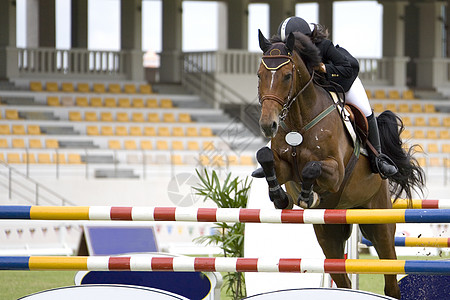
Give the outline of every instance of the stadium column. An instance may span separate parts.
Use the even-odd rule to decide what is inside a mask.
[[[125,52],[126,56],[129,57],[129,63],[125,65],[127,77],[128,80],[142,81],[144,78],[143,59],[142,42],[142,0],[121,0],[121,50]]]
[[[11,78],[18,77],[17,55],[16,40],[16,8],[15,1],[0,1],[0,79],[7,79]]]
[[[77,0],[71,2],[71,44],[72,48],[83,49],[88,49],[88,0]]]
[[[328,29],[329,33],[329,38],[332,39],[333,35],[333,0],[318,0],[319,9],[318,13],[319,17],[318,23],[323,25]]]
[[[270,32],[269,36],[276,34],[278,29],[279,24],[285,19],[295,15],[295,1],[291,0],[270,0],[269,3],[270,10],[269,14],[270,18]]]
[[[159,73],[161,82],[181,82],[182,64],[181,60],[182,58],[182,0],[163,0],[162,5],[163,17],[162,21],[163,25],[162,30],[162,51],[160,59],[160,69]]]
[[[39,0],[38,21],[38,46],[41,47],[56,48],[56,15],[55,0]]]
[[[228,49],[235,49],[248,50],[248,10],[249,0],[228,0],[227,4],[228,6]]]
[[[383,56],[387,61],[386,65],[387,67],[386,73],[391,78],[388,78],[389,84],[401,88],[406,86],[406,67],[409,59],[405,56],[405,17],[405,8],[408,2],[404,1],[379,1],[383,6],[383,50],[382,52]]]

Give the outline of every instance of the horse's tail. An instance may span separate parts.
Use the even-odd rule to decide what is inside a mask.
[[[377,120],[379,128],[382,152],[390,157],[398,167],[398,173],[390,178],[390,189],[391,193],[394,197],[394,201],[404,194],[407,199],[412,199],[412,191],[423,193],[423,189],[425,185],[425,173],[413,156],[415,149],[418,145],[414,145],[406,152],[402,146],[402,142],[400,135],[404,128],[402,120],[395,114],[391,111],[387,110],[378,116]]]

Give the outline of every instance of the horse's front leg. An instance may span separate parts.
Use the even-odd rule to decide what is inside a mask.
[[[293,202],[291,198],[281,187],[278,181],[275,170],[275,161],[273,153],[271,149],[267,147],[265,147],[258,150],[256,157],[258,161],[263,168],[266,180],[269,186],[269,196],[274,205],[278,209],[291,209],[293,206]]]

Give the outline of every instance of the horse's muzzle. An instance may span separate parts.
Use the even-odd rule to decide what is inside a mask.
[[[276,134],[278,130],[278,124],[276,121],[262,122],[260,119],[260,127],[263,134],[266,138],[273,138]]]

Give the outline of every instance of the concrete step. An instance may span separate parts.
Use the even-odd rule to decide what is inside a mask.
[[[138,180],[139,176],[133,173],[135,172],[131,169],[122,169],[112,170],[99,169],[95,170],[95,178],[134,178]]]
[[[79,133],[75,131],[73,127],[68,127],[70,126],[65,127],[47,126],[41,126],[41,131],[43,134],[54,135],[79,135]]]
[[[114,164],[114,159],[112,155],[81,155],[81,160],[86,163],[95,164]]]
[[[53,112],[49,112],[31,111],[21,111],[20,113],[19,111],[19,116],[24,119],[31,120],[59,120],[59,118],[55,116]]]
[[[62,148],[69,148],[88,149],[98,149],[99,147],[94,144],[93,141],[89,141],[91,140],[87,141],[59,141],[59,147]]]

